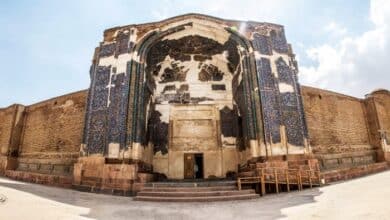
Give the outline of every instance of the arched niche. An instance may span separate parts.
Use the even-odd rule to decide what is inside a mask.
[[[194,61],[203,62],[202,66],[206,68],[213,68],[213,62],[229,62],[222,74],[231,78],[231,87],[234,105],[231,106],[230,110],[238,112],[242,129],[242,138],[237,147],[245,149],[251,144],[256,143],[259,135],[258,131],[261,124],[258,119],[262,120],[259,111],[260,102],[254,95],[257,79],[254,59],[251,46],[248,40],[232,28],[208,20],[191,18],[171,23],[148,33],[138,42],[134,51],[134,57],[129,64],[131,76],[127,128],[127,146],[144,146],[148,144],[148,122],[150,118],[155,119],[158,123],[165,122],[150,110],[151,97],[158,91],[164,90],[159,85],[163,84],[166,89],[170,80],[168,72],[161,66],[159,70],[153,69],[157,65],[162,62],[180,61],[180,63]],[[210,74],[204,73],[202,77],[198,75],[198,79],[208,81],[217,80],[221,77],[217,74]],[[192,41],[197,46],[214,45],[199,51],[195,48],[188,47],[188,43]],[[169,50],[173,45],[184,45],[177,50],[189,52],[187,53],[176,53]],[[168,50],[166,56],[158,57],[152,54],[162,50]],[[196,97],[192,101],[190,96],[188,100],[184,100],[182,104],[190,104],[202,97]],[[176,83],[175,92],[185,83]],[[180,76],[174,76],[173,81],[180,81]],[[222,113],[227,114],[229,109],[221,109]],[[234,58],[234,53],[239,54],[239,59]],[[156,85],[156,77],[161,81]],[[210,100],[200,100],[205,104]],[[235,52],[230,48],[229,47],[235,46]],[[161,42],[166,42],[167,49]],[[170,65],[171,72],[175,68]],[[159,140],[163,142],[168,140]],[[234,66],[235,59],[237,62]],[[230,50],[227,54],[223,54]]]

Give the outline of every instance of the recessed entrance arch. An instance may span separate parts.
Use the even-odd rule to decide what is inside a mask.
[[[250,43],[237,32],[230,28],[221,26],[209,21],[194,19],[170,24],[146,35],[141,42],[137,44],[134,54],[135,58],[129,64],[131,76],[131,82],[128,113],[133,120],[129,121],[127,125],[127,145],[136,148],[149,145],[153,145],[154,153],[163,157],[167,154],[164,164],[154,164],[156,169],[171,178],[184,178],[183,164],[175,165],[176,157],[183,158],[185,150],[180,151],[180,156],[170,151],[175,149],[172,137],[169,132],[176,123],[169,118],[171,109],[174,104],[180,104],[196,106],[212,105],[219,114],[230,116],[232,120],[215,120],[215,140],[214,146],[217,151],[211,158],[218,168],[215,173],[208,173],[207,155],[204,156],[204,177],[223,177],[227,171],[235,171],[223,165],[223,157],[225,149],[244,150],[252,144],[255,152],[258,147],[258,138],[260,138],[262,128],[261,115],[259,98],[251,94],[255,90],[256,74],[254,59]],[[194,125],[185,125],[197,127],[195,124],[202,124],[199,117]],[[207,126],[199,130],[206,131]],[[178,159],[182,164],[184,159]],[[243,123],[239,123],[239,117]],[[240,129],[244,132],[236,132]],[[193,139],[198,137],[194,134]]]

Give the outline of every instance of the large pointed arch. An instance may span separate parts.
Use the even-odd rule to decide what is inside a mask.
[[[129,62],[128,66],[130,77],[130,89],[128,103],[127,138],[126,145],[130,147],[136,145],[142,145],[146,130],[146,113],[143,107],[145,104],[143,99],[146,89],[145,78],[146,70],[145,72],[146,58],[151,47],[157,42],[170,35],[179,33],[193,26],[194,22],[204,28],[219,28],[218,33],[228,35],[239,45],[240,51],[243,55],[240,64],[243,71],[244,99],[246,115],[244,119],[246,129],[248,134],[247,139],[246,146],[253,145],[254,148],[258,148],[258,144],[263,138],[263,128],[261,114],[260,100],[256,92],[256,88],[258,88],[255,61],[251,44],[248,40],[233,28],[226,26],[222,26],[216,22],[214,18],[207,23],[212,25],[210,26],[199,24],[205,20],[195,18],[182,20],[178,22],[169,23],[165,26],[146,34],[137,44],[134,50],[133,59]],[[222,36],[206,36],[210,38],[217,38]],[[205,34],[199,32],[196,34]]]

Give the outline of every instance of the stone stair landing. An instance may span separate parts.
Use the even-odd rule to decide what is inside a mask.
[[[205,181],[183,182],[177,181],[179,182],[157,182],[147,183],[134,199],[134,200],[139,201],[169,202],[201,202],[224,201],[235,200],[252,199],[260,197],[253,189],[239,191],[237,188],[236,181]]]

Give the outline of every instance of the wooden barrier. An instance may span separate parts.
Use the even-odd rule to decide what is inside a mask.
[[[319,170],[311,170],[291,169],[270,167],[268,168],[257,168],[255,171],[255,176],[249,177],[237,177],[237,183],[238,189],[241,190],[243,184],[259,184],[261,191],[261,195],[266,195],[266,189],[265,191],[266,184],[275,186],[276,193],[279,193],[281,185],[286,185],[287,192],[290,192],[290,186],[296,186],[298,190],[302,190],[305,185],[311,188],[314,186],[321,186],[321,175]]]

